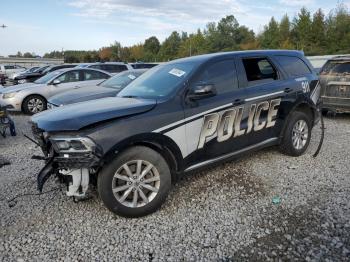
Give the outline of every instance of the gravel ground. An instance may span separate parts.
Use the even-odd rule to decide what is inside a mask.
[[[294,158],[282,155],[273,147],[199,173],[195,173],[185,177],[176,184],[161,210],[147,217],[135,219],[126,219],[114,215],[107,210],[96,195],[92,200],[76,203],[64,195],[64,191],[57,190],[41,195],[26,195],[11,202],[7,201],[18,194],[36,194],[36,174],[43,165],[41,161],[29,159],[33,153],[40,155],[40,151],[20,134],[16,137],[0,138],[0,154],[12,163],[0,168],[0,261],[87,261],[92,260],[141,261],[194,261],[201,260],[236,261],[297,260],[350,261],[350,115],[344,115],[325,119],[326,129],[325,143],[319,156],[315,159],[310,155],[316,146],[317,130],[310,151],[302,157]],[[18,130],[30,133],[27,121],[30,118],[17,114],[14,118]],[[48,191],[60,187],[50,179],[44,190]]]

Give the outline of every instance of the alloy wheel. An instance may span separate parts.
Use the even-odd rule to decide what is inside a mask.
[[[301,150],[306,145],[308,138],[309,135],[308,130],[308,126],[306,122],[307,121],[300,119],[302,120],[298,120],[295,124],[292,131],[292,139],[293,147],[298,150]]]
[[[122,165],[117,171],[114,175],[112,182],[112,190],[115,197],[121,204],[128,207],[135,208],[144,206],[153,200],[156,196],[159,190],[160,186],[160,177],[159,173],[157,169],[154,165],[147,161],[143,160],[132,160]]]
[[[36,113],[43,111],[44,108],[44,104],[42,100],[38,98],[33,98],[28,101],[28,108],[30,112],[35,114]]]

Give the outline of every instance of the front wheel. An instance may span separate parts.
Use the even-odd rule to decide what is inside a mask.
[[[286,154],[292,156],[299,156],[303,154],[306,150],[310,142],[311,137],[312,121],[309,115],[303,112],[299,111],[294,111],[288,121],[287,125],[285,129],[280,147],[281,151]]]
[[[141,146],[136,146],[130,148],[123,152],[103,169],[98,176],[98,192],[102,200],[109,210],[119,215],[126,217],[138,217],[147,215],[157,210],[165,200],[171,187],[171,175],[168,164],[160,154],[150,148]]]
[[[37,95],[31,95],[24,99],[22,108],[25,114],[32,115],[43,111],[47,109],[47,104],[46,100],[42,97]]]

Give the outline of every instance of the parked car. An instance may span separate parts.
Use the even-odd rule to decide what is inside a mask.
[[[109,210],[122,216],[135,217],[146,215],[158,209],[165,200],[173,182],[179,175],[265,147],[279,145],[283,153],[293,156],[301,156],[309,145],[312,129],[318,118],[318,111],[316,107],[319,91],[318,78],[311,65],[299,51],[247,51],[219,53],[190,57],[169,62],[152,68],[127,86],[115,97],[78,103],[47,111],[32,117],[34,136],[42,148],[45,157],[49,157],[45,166],[38,174],[38,188],[42,191],[43,185],[50,175],[55,174],[67,183],[67,196],[85,197],[89,184],[97,180],[97,188],[100,197]]]
[[[146,69],[138,69],[136,70],[124,71],[96,85],[93,85],[89,87],[79,88],[61,93],[56,95],[52,97],[48,100],[48,108],[51,109],[57,107],[80,102],[98,99],[108,97],[114,97],[126,86],[137,78],[142,74],[148,70]]]
[[[23,71],[22,71],[12,74],[11,78],[10,76],[9,79],[10,81],[19,76],[23,74],[30,73],[34,72],[40,68],[41,67],[36,66],[34,67],[32,67],[27,69]]]
[[[86,63],[78,65],[77,67],[82,68],[93,68],[102,70],[106,71],[110,73],[117,73],[128,70],[132,70],[134,68],[130,65],[122,62],[99,62],[97,63]]]
[[[33,83],[28,83],[2,89],[0,89],[0,105],[5,106],[10,110],[15,111],[22,111],[27,114],[34,114],[43,111],[47,109],[47,100],[51,97],[62,92],[77,88],[90,86],[110,77],[110,74],[101,70],[89,69],[70,68],[68,69],[64,69],[53,71],[38,79]]]
[[[13,82],[15,84],[20,84],[33,82],[43,76],[47,74],[56,70],[67,68],[72,68],[76,66],[77,65],[71,64],[63,64],[61,65],[50,65],[42,67],[34,71],[29,73],[25,73],[20,75],[16,77],[14,77]]]
[[[149,69],[159,64],[160,63],[147,63],[141,62],[137,62],[135,63],[131,63],[130,65],[135,69]]]
[[[0,73],[4,74],[6,78],[10,78],[13,74],[26,70],[26,68],[18,65],[11,65],[1,64],[0,67]]]
[[[339,112],[350,112],[350,56],[341,56],[339,57],[335,57],[327,61],[325,65],[322,68],[320,72],[321,96],[323,104],[323,113],[327,113],[329,111],[336,113]]]

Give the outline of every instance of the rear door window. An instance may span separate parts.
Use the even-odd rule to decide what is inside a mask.
[[[79,76],[79,71],[70,71],[68,72],[67,72],[63,74],[57,78],[60,82],[60,83],[64,83],[75,82],[80,81]]]
[[[242,62],[245,70],[246,76],[246,78],[248,82],[248,86],[249,86],[261,83],[266,83],[274,81],[278,79],[278,74],[276,69],[269,60],[265,57],[253,57],[251,58],[242,58]]]
[[[83,76],[84,81],[94,80],[101,79],[106,79],[110,77],[108,75],[101,72],[90,70],[84,70],[83,75],[84,73],[84,78]]]
[[[289,77],[297,77],[306,75],[311,73],[311,71],[308,66],[307,66],[303,60],[297,57],[293,56],[277,55],[275,57],[277,61],[282,67]]]

